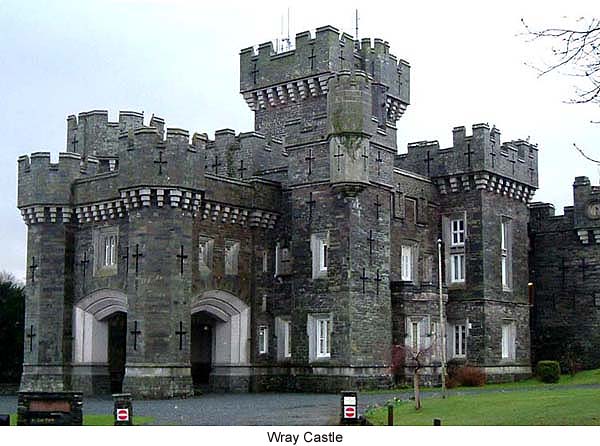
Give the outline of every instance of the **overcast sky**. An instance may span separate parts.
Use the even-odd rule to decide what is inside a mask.
[[[0,270],[10,271],[18,278],[25,278],[26,228],[16,207],[16,157],[36,151],[50,151],[55,161],[59,151],[65,151],[66,115],[94,109],[108,109],[110,119],[115,121],[119,110],[143,111],[147,121],[153,113],[166,119],[167,125],[214,135],[214,131],[224,127],[246,132],[253,127],[252,114],[239,94],[239,49],[280,37],[282,19],[290,5],[291,35],[329,24],[354,35],[354,8],[359,7],[359,37],[379,37],[390,42],[392,53],[411,63],[411,104],[399,123],[399,149],[404,153],[407,142],[438,139],[443,147],[451,146],[453,126],[486,122],[502,130],[502,140],[528,138],[539,145],[540,189],[533,200],[554,202],[558,212],[571,203],[573,177],[586,174],[597,185],[600,173],[596,166],[582,159],[571,147],[574,142],[600,157],[600,124],[590,124],[590,120],[600,120],[599,106],[576,106],[563,103],[572,94],[572,79],[554,75],[540,79],[524,62],[544,62],[544,49],[517,35],[523,32],[521,16],[534,26],[552,26],[561,23],[561,17],[589,16],[592,2],[561,1],[562,10],[547,2],[504,1],[500,2],[401,2],[339,2],[312,1],[292,2],[210,2],[175,0],[121,0],[47,1],[0,0],[0,122],[3,128],[0,144],[0,183],[4,199],[0,201]]]

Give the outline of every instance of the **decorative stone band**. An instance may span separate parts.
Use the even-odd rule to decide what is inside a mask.
[[[192,190],[179,188],[164,188],[146,187],[144,188],[138,188],[121,191],[121,199],[126,210],[133,208],[148,207],[152,205],[159,207],[169,206],[173,208],[180,208],[191,211],[195,213],[200,209],[200,204],[202,197],[201,193]]]
[[[585,229],[579,229],[578,231],[577,229],[577,234],[581,243],[584,244],[590,244],[590,240],[593,243],[600,244],[600,230],[598,229],[591,230]],[[590,233],[592,233],[592,238],[590,237]]]
[[[535,188],[507,178],[486,172],[479,172],[475,173],[436,178],[434,181],[442,195],[464,191],[477,190],[486,190],[521,201],[525,203],[529,202],[535,193]]]
[[[328,88],[328,80],[331,76],[331,73],[325,73],[316,76],[292,81],[287,83],[268,87],[243,93],[243,96],[251,110],[256,111],[267,108],[267,106],[274,107],[285,105],[290,102],[296,102],[310,97],[314,97],[327,94]]]
[[[278,215],[275,213],[257,209],[251,210],[215,202],[207,202],[203,202],[202,219],[207,220],[209,219],[213,222],[227,223],[245,225],[248,223],[250,227],[258,227],[272,229],[274,228]]]
[[[123,217],[132,209],[154,206],[159,208],[169,206],[173,208],[179,208],[190,211],[194,217],[200,217],[215,222],[236,224],[273,229],[278,217],[277,213],[256,209],[251,209],[214,202],[202,201],[202,194],[195,191],[176,188],[155,188],[149,187],[132,189],[121,191],[121,198],[82,206],[75,206],[74,211],[69,207],[65,206],[61,207],[35,206],[21,208],[21,213],[26,224],[45,223],[89,223],[110,220]]]
[[[60,222],[65,223],[70,223],[72,218],[72,209],[68,206],[61,206],[57,207],[47,206],[32,206],[26,207],[20,209],[21,214],[26,224],[47,223],[56,223]]]
[[[387,119],[388,122],[393,122],[393,123],[397,122],[407,109],[408,105],[407,103],[403,102],[398,98],[388,94],[386,97]]]

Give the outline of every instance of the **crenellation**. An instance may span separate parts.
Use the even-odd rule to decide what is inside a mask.
[[[521,139],[513,141],[500,142],[500,132],[495,126],[491,128],[487,123],[473,124],[471,135],[467,135],[465,127],[461,126],[453,128],[453,146],[448,148],[440,148],[437,141],[432,142],[424,141],[408,144],[408,153],[404,156],[397,156],[395,160],[396,166],[432,177],[472,175],[477,172],[487,172],[495,177],[499,177],[500,181],[493,180],[499,186],[498,192],[516,196],[513,192],[520,183],[521,188],[536,189],[538,185],[537,172],[537,146]]]

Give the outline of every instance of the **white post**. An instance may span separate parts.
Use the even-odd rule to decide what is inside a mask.
[[[440,325],[441,349],[441,376],[442,398],[446,398],[446,384],[445,380],[446,366],[446,346],[445,323],[443,302],[442,281],[442,262],[441,251],[442,239],[437,239],[438,253],[438,275],[439,297],[439,313]]]

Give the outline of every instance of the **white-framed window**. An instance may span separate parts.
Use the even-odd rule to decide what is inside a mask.
[[[509,219],[503,218],[501,223],[500,234],[501,244],[500,248],[501,266],[501,276],[502,286],[505,291],[511,288],[511,262],[510,258],[511,254],[510,244],[511,236],[510,232],[511,224]]]
[[[461,283],[465,281],[465,255],[461,253],[462,254],[451,254],[450,258],[451,270],[451,283]]]
[[[317,342],[317,350],[316,354],[317,358],[326,358],[330,357],[330,323],[329,319],[318,319],[317,322],[316,338]]]
[[[515,323],[511,321],[512,322],[503,322],[502,327],[501,350],[501,355],[502,359],[514,359],[516,351],[516,327]]]
[[[456,324],[453,328],[453,357],[466,357],[466,345],[467,332],[465,324]]]
[[[276,317],[275,322],[276,326],[277,342],[277,355],[279,360],[283,360],[291,358],[291,321],[286,317]]]
[[[321,272],[326,272],[327,270],[327,266],[328,262],[327,259],[328,249],[328,245],[326,240],[319,240],[319,268]]]
[[[420,348],[420,344],[419,323],[414,321],[413,321],[410,326],[411,332],[411,347],[414,353],[418,352]]]
[[[102,266],[106,267],[110,267],[116,265],[116,258],[117,236],[115,235],[107,235],[102,238],[102,242],[103,248],[104,253],[102,261]]]
[[[237,275],[238,273],[240,242],[231,240],[225,240],[225,275]]]
[[[309,337],[309,357],[311,361],[327,359],[331,357],[331,334],[332,330],[331,323],[332,319],[330,314],[308,314],[307,329]]]
[[[264,354],[268,353],[268,326],[264,325],[260,325],[258,329],[258,344],[259,354]]]
[[[451,222],[451,246],[463,246],[465,238],[465,232],[464,219],[452,219]]]
[[[327,275],[328,260],[329,254],[329,249],[328,233],[317,233],[311,235],[311,242],[313,279],[324,277]]]
[[[199,236],[198,251],[198,263],[200,271],[208,271],[212,270],[213,261],[213,257],[214,239],[204,236]]]
[[[281,246],[280,242],[277,242],[275,248],[275,269],[274,276],[276,277],[280,275],[281,273]]]
[[[275,271],[274,276],[276,277],[282,275],[291,274],[291,263],[292,261],[290,248],[283,248],[281,242],[277,242],[275,248]]]
[[[94,275],[106,276],[107,275],[113,275],[117,273],[118,259],[118,227],[114,227],[105,227],[95,228],[93,231],[93,236],[94,256],[93,267]]]
[[[413,281],[413,250],[412,246],[402,245],[401,248],[401,281]]]
[[[262,252],[262,271],[263,273],[268,272],[268,253],[266,249]]]

